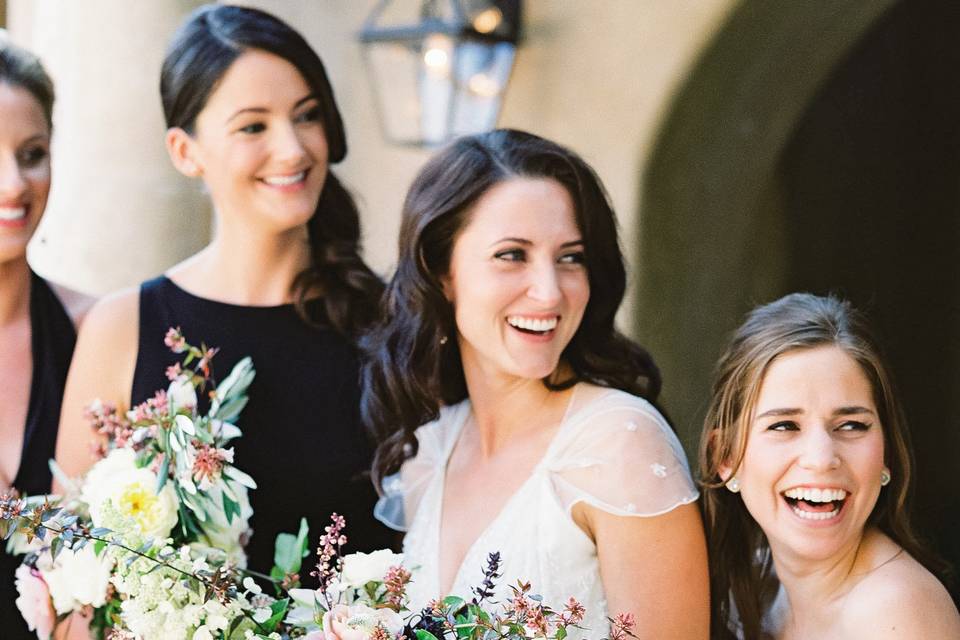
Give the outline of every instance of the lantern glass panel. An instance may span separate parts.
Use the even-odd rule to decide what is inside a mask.
[[[475,133],[495,128],[502,98],[513,64],[515,49],[514,45],[507,43],[490,43],[474,41],[464,41],[459,44],[456,56],[456,98],[451,119],[452,135],[457,136]]]

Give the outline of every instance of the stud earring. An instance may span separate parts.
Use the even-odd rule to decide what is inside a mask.
[[[448,340],[448,337],[445,335],[441,337],[439,341],[440,345],[444,345],[447,344]]]
[[[891,474],[889,470],[885,467],[881,472],[880,477],[880,482],[881,486],[885,486],[889,484],[891,480]]]
[[[740,480],[735,476],[725,483],[726,488],[733,493],[739,493],[741,488]]]

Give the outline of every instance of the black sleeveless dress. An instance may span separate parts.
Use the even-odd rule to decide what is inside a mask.
[[[12,485],[22,494],[29,495],[45,494],[50,491],[52,478],[48,462],[54,455],[61,403],[66,378],[76,339],[75,329],[61,302],[43,279],[31,272],[30,303],[31,345],[33,368],[29,401],[20,464]],[[36,640],[36,634],[29,631],[15,605],[17,594],[14,582],[14,573],[22,558],[6,554],[5,544],[0,544],[0,636],[5,640]]]
[[[301,515],[309,521],[311,552],[334,511],[347,517],[348,552],[387,547],[392,545],[393,535],[372,516],[376,494],[365,472],[371,467],[372,447],[359,421],[359,366],[355,349],[335,331],[312,328],[301,320],[292,304],[267,307],[248,307],[208,300],[186,292],[164,275],[141,285],[140,300],[139,344],[131,400],[136,405],[168,385],[164,369],[180,359],[163,344],[169,327],[180,327],[189,343],[221,349],[213,360],[214,377],[221,380],[242,357],[251,356],[257,374],[249,390],[249,401],[237,422],[244,434],[232,442],[237,467],[254,477],[259,487],[250,493],[254,534],[247,548],[248,567],[264,573],[271,571],[276,533],[297,531]],[[305,586],[314,584],[309,574],[316,561],[312,555],[305,558],[301,578]]]

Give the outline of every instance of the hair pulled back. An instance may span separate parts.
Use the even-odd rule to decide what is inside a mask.
[[[52,114],[55,96],[53,83],[43,66],[39,58],[31,52],[14,44],[2,36],[0,40],[0,83],[24,89],[34,97],[42,109],[47,125],[52,128]]]
[[[347,149],[344,129],[331,86],[320,58],[300,34],[282,21],[266,12],[248,7],[209,4],[195,10],[175,34],[168,48],[161,72],[160,91],[167,128],[177,127],[193,135],[197,117],[231,65],[247,50],[260,50],[279,56],[293,65],[303,76],[318,102],[331,163],[339,162],[345,157]],[[329,169],[316,209],[307,225],[311,249],[311,265],[296,277],[293,286],[298,311],[305,320],[313,324],[326,324],[353,340],[375,318],[377,301],[383,289],[382,283],[359,256],[360,228],[359,214],[354,199]]]
[[[458,139],[434,156],[415,178],[403,206],[396,273],[388,285],[381,311],[381,321],[361,342],[368,358],[362,369],[364,388],[361,409],[364,420],[379,442],[372,476],[379,486],[384,476],[397,470],[403,461],[416,453],[415,428],[438,417],[440,408],[460,402],[468,396],[457,343],[453,307],[443,293],[441,278],[447,274],[453,246],[461,230],[468,224],[474,203],[494,185],[516,177],[553,179],[567,190],[574,205],[575,219],[583,238],[590,296],[580,325],[561,357],[573,373],[567,380],[545,379],[544,384],[552,390],[566,389],[580,380],[620,389],[655,401],[661,386],[660,374],[648,352],[615,330],[614,318],[625,292],[626,274],[618,242],[615,215],[598,176],[577,154],[557,144],[526,132],[504,129]]]
[[[733,616],[731,605],[735,604],[744,639],[761,638],[761,618],[775,597],[777,587],[769,547],[762,530],[748,512],[740,496],[725,489],[720,467],[728,464],[735,474],[743,459],[747,444],[748,428],[753,419],[763,379],[774,359],[789,351],[827,346],[839,347],[859,365],[870,385],[884,437],[885,464],[890,470],[892,481],[882,490],[866,525],[877,527],[935,574],[942,570],[938,562],[924,547],[911,526],[909,511],[913,464],[909,435],[903,411],[877,341],[864,316],[849,303],[832,296],[823,297],[805,293],[795,293],[753,310],[733,335],[730,345],[718,363],[713,390],[702,434],[699,459],[700,479],[704,489],[704,509],[709,548],[713,629],[711,637],[720,638],[734,637],[728,627]]]

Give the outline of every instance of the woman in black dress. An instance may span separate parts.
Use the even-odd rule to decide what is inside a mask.
[[[52,83],[36,56],[8,43],[0,44],[0,363],[0,485],[0,490],[15,489],[24,495],[49,493],[51,482],[48,460],[53,457],[61,397],[76,336],[74,326],[90,299],[47,282],[29,269],[25,249],[43,214],[51,181],[50,154],[51,119],[54,94]],[[0,628],[4,639],[34,638],[15,607],[14,572],[21,559],[5,553],[5,545],[0,545]]]
[[[346,142],[340,115],[320,59],[300,35],[278,19],[257,9],[208,4],[194,12],[175,34],[162,68],[161,95],[168,128],[166,142],[173,164],[183,174],[203,180],[215,210],[215,234],[209,246],[151,281],[103,300],[92,311],[79,338],[67,385],[56,457],[68,475],[80,474],[92,464],[90,427],[83,420],[83,407],[95,398],[123,406],[141,402],[168,385],[164,369],[178,358],[163,345],[166,329],[179,326],[189,341],[221,348],[213,361],[215,377],[223,377],[242,356],[251,355],[257,374],[239,423],[244,435],[234,443],[237,466],[256,478],[259,488],[251,493],[253,537],[247,549],[249,567],[265,573],[272,566],[274,538],[279,531],[296,531],[300,515],[307,516],[315,539],[334,510],[348,518],[351,549],[366,550],[390,544],[390,534],[371,517],[376,492],[362,474],[369,466],[372,450],[358,421],[359,387],[355,336],[373,319],[383,284],[359,256],[359,221],[356,205],[327,166],[345,158]],[[184,233],[195,233],[188,214],[184,216]]]

